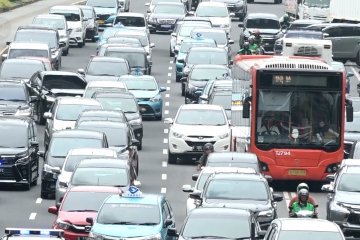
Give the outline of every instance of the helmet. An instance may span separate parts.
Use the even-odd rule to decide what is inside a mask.
[[[214,149],[214,147],[212,143],[206,143],[203,147],[203,151],[211,150],[212,152]]]
[[[255,40],[255,37],[254,36],[250,36],[248,39],[249,44],[254,44]]]
[[[309,191],[309,186],[305,183],[300,183],[297,187],[297,192],[298,192],[302,189],[307,189],[305,190]]]
[[[288,14],[284,14],[283,17],[283,21],[288,21],[289,19],[289,15]]]
[[[254,36],[259,37],[260,36],[260,32],[259,29],[255,29],[253,33]]]
[[[309,191],[306,189],[301,189],[298,193],[298,197],[299,201],[301,201],[301,197],[304,196],[306,197],[306,200],[304,201],[307,201],[309,197]]]
[[[249,42],[245,42],[243,48],[245,49],[249,49]]]

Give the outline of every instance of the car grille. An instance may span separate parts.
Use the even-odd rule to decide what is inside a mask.
[[[175,24],[176,20],[177,19],[158,19],[158,23],[161,24]]]
[[[15,180],[14,174],[12,168],[10,167],[6,167],[2,168],[2,169],[0,173],[0,181],[5,180],[5,181],[8,180]]]
[[[3,116],[14,115],[15,113],[14,109],[13,111],[12,111],[8,109],[1,109],[0,112],[0,116],[3,115]]]
[[[309,46],[302,46],[304,47],[299,47],[297,53],[294,55],[299,56],[318,56],[320,55],[318,51],[315,47]]]
[[[190,135],[186,137],[193,138],[204,139],[213,138],[213,136],[196,136]]]
[[[0,161],[1,165],[13,165],[16,161],[16,157],[14,156],[9,156],[3,155],[1,156],[0,157]]]
[[[360,223],[360,214],[358,214],[353,212],[349,214],[348,219],[347,218],[348,223],[352,224],[356,224],[359,225]]]
[[[138,98],[137,101],[139,102],[144,101],[148,101],[151,99],[149,98]]]
[[[85,233],[87,232],[85,226],[86,225],[75,225],[73,224],[68,230],[75,233]]]
[[[347,159],[349,156],[353,143],[354,142],[350,142],[346,141],[345,143],[344,141],[344,159]]]
[[[98,20],[107,20],[110,16],[110,14],[99,14],[96,16],[100,19]]]
[[[201,147],[205,145],[205,144],[209,142],[197,142],[189,141],[185,141],[188,146],[192,147],[201,146]],[[214,144],[215,144],[215,141],[212,141],[209,143]]]
[[[139,104],[141,114],[154,114],[154,112],[152,108],[150,106],[146,105]]]

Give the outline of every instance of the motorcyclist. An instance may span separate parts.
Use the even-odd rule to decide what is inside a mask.
[[[250,36],[248,40],[249,44],[249,48],[253,53],[258,54],[259,54],[260,50],[259,46],[255,43],[255,38],[254,36]]]
[[[243,48],[238,51],[238,54],[243,55],[251,55],[254,53],[252,52],[254,51],[250,50],[250,46],[249,42],[245,42],[243,46]]]
[[[284,14],[281,18],[280,20],[280,24],[283,29],[284,25],[287,29],[290,25],[290,18],[288,14]]]
[[[202,167],[206,165],[209,154],[214,152],[214,147],[212,143],[206,143],[203,147],[203,153],[199,160],[198,166],[197,167],[198,171],[200,171]]]
[[[297,194],[298,194],[301,189],[306,189],[309,193],[309,186],[305,183],[300,183],[297,187],[297,192],[296,190]],[[298,196],[296,196],[292,198],[290,202],[288,207],[290,208],[293,204],[294,202],[298,201]],[[316,204],[315,205],[315,200],[310,196],[309,195],[308,200],[309,202],[315,206]]]
[[[260,47],[261,47],[263,43],[262,38],[260,34],[260,32],[257,28],[256,30],[254,30],[253,34],[255,41],[256,44]]]
[[[311,211],[315,213],[315,206],[311,203],[308,201],[309,197],[309,192],[307,189],[303,188],[298,193],[298,201],[295,201],[292,205],[290,211],[290,216],[295,216],[296,214],[297,213],[302,210],[306,210]]]

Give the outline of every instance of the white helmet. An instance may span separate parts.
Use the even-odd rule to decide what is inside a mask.
[[[309,192],[309,186],[305,183],[300,183],[297,187],[297,193],[302,189],[307,189]]]

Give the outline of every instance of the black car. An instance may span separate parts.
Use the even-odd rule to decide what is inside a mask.
[[[244,22],[239,24],[240,30],[239,46],[241,50],[248,39],[253,34],[255,30],[259,30],[262,41],[262,47],[264,48],[265,54],[272,54],[274,50],[274,45],[276,40],[282,37],[283,33],[282,35],[279,19],[275,14],[259,13],[252,13],[247,15],[247,16],[244,20]]]
[[[149,11],[148,24],[150,32],[163,31],[167,32],[172,31],[173,31],[175,27],[175,23],[179,20],[183,19],[186,15],[187,11],[183,3],[179,2],[178,3],[172,2],[170,3],[160,3],[156,4],[152,12]]]
[[[20,81],[4,80],[0,80],[0,115],[5,115],[9,116],[10,115],[21,117],[32,117],[33,113],[32,104],[32,100],[30,96],[27,88],[24,82]]]
[[[259,224],[252,213],[248,210],[236,209],[232,209],[220,207],[216,207],[212,208],[201,208],[192,210],[187,216],[179,233],[177,233],[175,228],[168,229],[168,235],[171,237],[178,237],[178,240],[193,239],[233,239],[250,240],[259,239],[267,233],[261,230]]]
[[[39,155],[44,159],[44,163],[42,171],[41,181],[41,198],[46,199],[55,197],[55,192],[56,182],[62,166],[67,155],[69,150],[76,148],[108,148],[107,138],[105,134],[100,132],[81,130],[62,130],[53,133],[49,146],[49,148],[45,155],[44,151],[39,151]]]
[[[215,173],[208,178],[202,192],[198,191],[190,194],[190,197],[200,201],[197,207],[215,207],[220,205],[226,208],[241,209],[247,209],[255,213],[257,220],[262,228],[266,230],[270,224],[277,216],[276,203],[282,201],[283,197],[272,192],[265,177],[252,170],[252,173],[248,172],[228,173]]]
[[[182,93],[185,97],[185,103],[192,102],[198,102],[198,95],[194,93],[197,91],[201,91],[209,80],[214,80],[225,75],[231,75],[231,70],[227,66],[221,65],[201,64],[197,64],[192,67],[188,76],[188,77],[182,79]]]
[[[124,92],[125,93],[105,92],[107,91],[102,92],[100,91],[95,93],[92,97],[99,101],[102,105],[104,109],[109,110],[122,110],[125,114],[128,121],[130,125],[133,129],[135,136],[135,138],[140,142],[137,149],[142,150],[143,126],[142,119],[137,101],[133,94]]]
[[[57,71],[38,71],[32,76],[27,84],[30,90],[30,94],[32,98],[36,99],[34,103],[34,114],[36,117],[35,119],[39,124],[44,125],[47,120],[43,117],[44,113],[48,111],[55,100],[56,97],[65,96],[82,96],[87,84],[84,78],[79,74],[71,72]]]
[[[16,184],[20,183],[25,186],[26,190],[30,189],[31,185],[36,185],[39,174],[39,158],[37,154],[39,149],[39,144],[37,140],[35,122],[30,118],[0,117],[0,131],[3,137],[0,140],[0,184],[8,184],[6,183]]]

